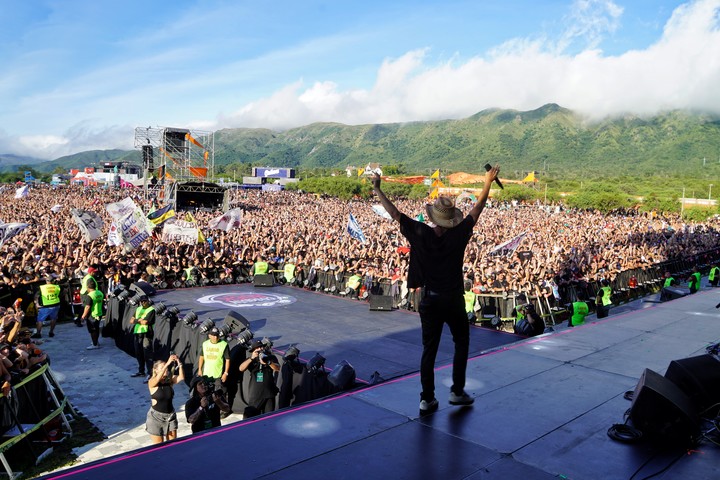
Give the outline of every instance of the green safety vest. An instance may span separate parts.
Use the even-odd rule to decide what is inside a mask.
[[[296,267],[295,265],[290,263],[286,263],[284,266],[284,276],[285,280],[289,283],[293,281],[294,280]]]
[[[266,274],[268,271],[268,263],[263,261],[259,261],[254,264],[255,266],[254,271],[254,275]]]
[[[473,313],[474,311],[475,304],[476,298],[476,294],[470,290],[465,292],[464,293],[465,307],[466,313]]]
[[[92,305],[90,314],[93,318],[100,319],[103,315],[102,308],[102,304],[104,296],[101,291],[95,290],[93,292],[89,292],[85,293],[92,299]]]
[[[695,272],[691,275],[691,279],[688,285],[692,288],[693,287],[697,289],[699,289],[701,280],[701,275],[699,272]]]
[[[720,272],[720,268],[719,268],[716,266],[712,268],[711,269],[709,273],[709,279],[710,281],[714,281],[717,277]]]
[[[212,341],[208,339],[202,345],[202,355],[204,359],[202,375],[214,378],[221,378],[224,371],[224,363],[223,354],[228,343],[220,339],[217,343],[212,343]]]
[[[600,288],[603,292],[601,300],[602,300],[603,306],[611,305],[612,303],[611,297],[612,291],[611,287],[607,286]]]
[[[575,326],[584,324],[584,320],[587,315],[589,311],[588,305],[584,302],[573,302],[573,314],[571,318],[572,325]]]
[[[193,276],[192,273],[195,268],[196,267],[189,267],[185,269],[185,272],[186,280],[190,280],[192,277]]]
[[[360,286],[361,285],[362,277],[356,274],[354,274],[348,279],[347,284],[348,287],[354,290],[357,290]]]
[[[667,278],[666,278],[663,286],[666,287],[670,287],[675,280],[674,277],[669,277]]]
[[[87,293],[87,280],[91,278],[95,281],[95,289],[97,290],[98,284],[97,286],[97,281],[91,274],[87,274],[82,280],[80,292],[81,295]]]
[[[52,284],[45,284],[40,286],[41,301],[43,307],[53,306],[59,304],[60,302],[59,296],[60,292],[60,287],[56,285]]]
[[[136,308],[135,317],[136,320],[141,319],[145,319],[150,312],[154,311],[154,306],[150,306],[147,308],[143,308],[141,305]],[[150,325],[143,325],[136,323],[133,330],[133,334],[146,334],[149,330]]]

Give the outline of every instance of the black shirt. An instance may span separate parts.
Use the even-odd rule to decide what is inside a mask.
[[[206,406],[203,411],[195,422],[191,426],[192,432],[195,433],[206,430],[210,428],[216,427],[221,425],[220,410],[218,406],[211,400],[207,408]],[[185,408],[186,420],[189,421],[190,416],[194,414],[200,407],[201,397],[194,395],[185,403]]]
[[[400,223],[400,230],[410,243],[411,247],[407,287],[412,288],[425,287],[429,290],[440,293],[457,293],[462,294],[464,290],[462,266],[466,247],[472,235],[472,231],[475,223],[473,217],[468,215],[456,227],[448,229],[440,236],[436,235],[433,229],[428,225],[412,219],[405,214],[401,214]]]

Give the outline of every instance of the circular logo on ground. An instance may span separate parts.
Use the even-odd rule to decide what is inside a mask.
[[[296,298],[291,296],[271,293],[251,293],[237,292],[235,293],[228,293],[208,295],[197,299],[198,303],[209,304],[221,304],[229,307],[238,308],[267,307],[273,307],[289,305],[295,302]]]

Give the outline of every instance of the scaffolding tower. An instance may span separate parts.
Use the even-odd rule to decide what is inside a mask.
[[[185,182],[212,182],[214,178],[214,134],[211,132],[189,129],[169,127],[137,127],[135,131],[134,146],[142,152],[142,156],[144,175],[144,190],[147,198],[150,191],[154,191],[163,203],[176,206],[177,194],[178,190],[182,190]],[[152,177],[156,179],[155,183],[150,182]]]

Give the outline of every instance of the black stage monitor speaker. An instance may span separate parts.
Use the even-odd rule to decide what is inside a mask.
[[[720,361],[716,360],[714,356],[707,354],[673,361],[672,360],[664,376],[673,383],[689,397],[700,412],[720,402]]]
[[[229,310],[225,317],[224,322],[225,325],[229,325],[231,328],[231,332],[235,333],[239,332],[245,328],[250,328],[250,324],[248,320],[240,314],[234,311]]]
[[[129,290],[136,292],[140,295],[153,296],[156,294],[156,290],[152,285],[144,281],[140,280],[135,282],[130,285]]]
[[[328,381],[332,384],[339,390],[346,390],[354,387],[356,378],[355,370],[346,360],[342,360],[339,364],[337,364],[328,377]]]
[[[689,295],[689,289],[686,289],[678,287],[663,287],[661,290],[660,300],[664,302],[664,301],[668,301],[683,297]]]
[[[255,287],[271,287],[274,285],[273,276],[270,274],[261,274],[259,275],[255,275],[253,281]]]
[[[668,379],[649,369],[645,369],[635,389],[630,414],[630,418],[634,427],[642,431],[645,436],[670,443],[679,444],[685,446],[690,446],[699,433],[699,416],[690,398]]]
[[[370,305],[369,309],[372,311],[391,311],[393,308],[393,300],[392,296],[380,295],[370,295]]]

